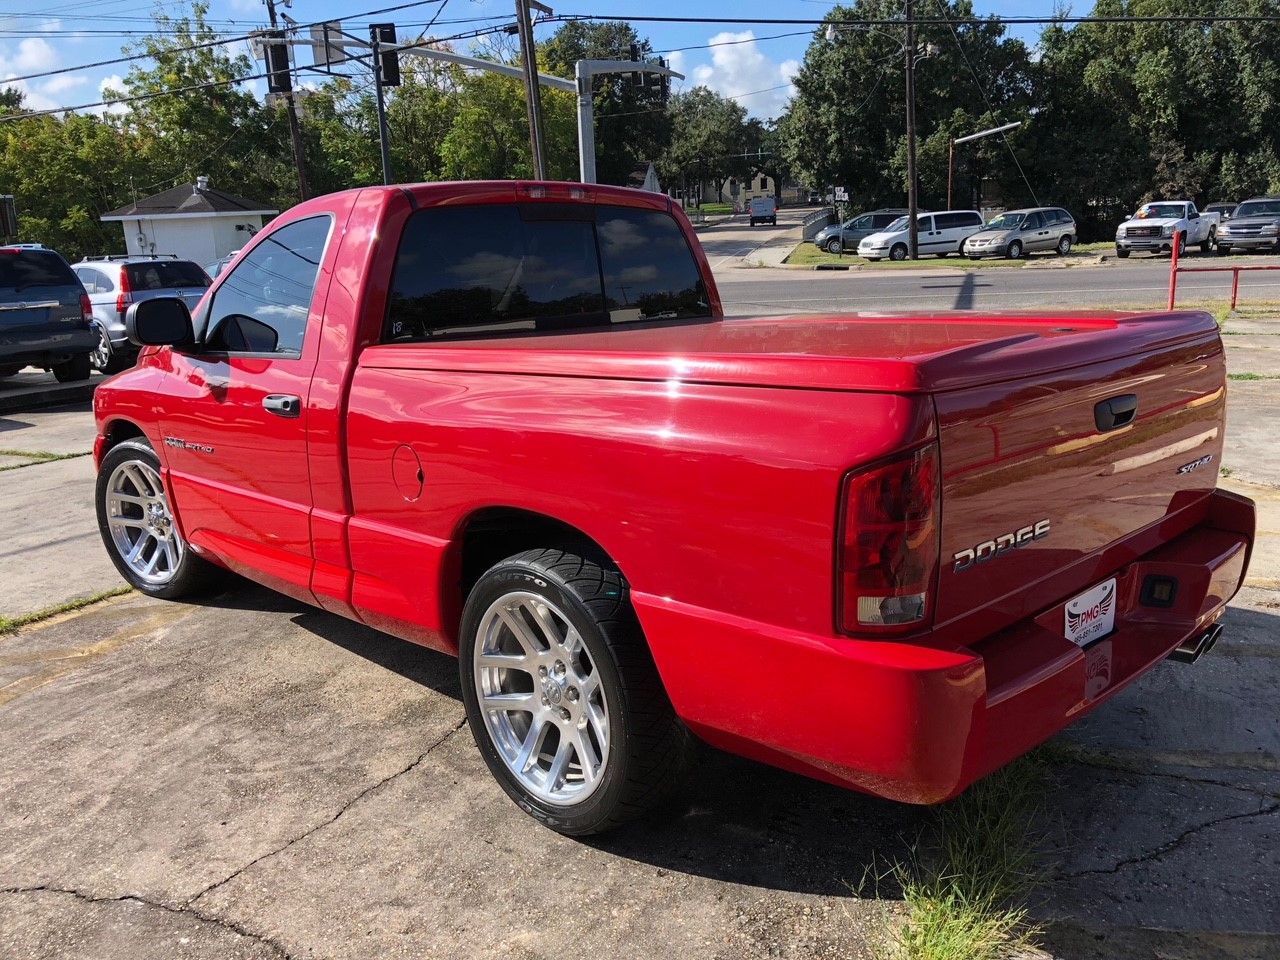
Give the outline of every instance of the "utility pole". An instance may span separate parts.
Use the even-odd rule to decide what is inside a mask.
[[[909,256],[913,261],[918,259],[918,226],[917,222],[918,206],[915,127],[915,85],[914,80],[916,49],[913,16],[913,0],[905,0],[905,20],[906,98],[907,158],[908,166]]]
[[[290,89],[284,93],[293,154],[297,173],[300,197],[304,201],[308,199],[310,194],[305,168],[305,159],[300,125],[296,114],[294,93]],[[272,30],[278,30],[277,14],[274,0],[265,0]]]
[[[377,115],[379,127],[381,160],[384,185],[393,183],[389,145],[389,133],[386,115],[381,41],[383,30],[387,25],[381,24],[370,24],[370,43],[375,84]]]
[[[530,138],[535,180],[546,180],[544,145],[540,92],[530,10],[533,7],[550,14],[551,10],[535,0],[516,0],[516,8],[526,91],[526,99],[530,130]]]

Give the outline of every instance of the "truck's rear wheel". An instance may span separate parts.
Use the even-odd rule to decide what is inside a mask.
[[[155,597],[171,599],[189,595],[207,588],[219,578],[220,570],[192,554],[177,529],[160,473],[160,462],[153,449],[144,440],[129,440],[117,444],[103,458],[96,485],[96,508],[100,532],[111,559],[126,581],[140,591]]]
[[[1205,254],[1212,252],[1216,244],[1216,230],[1211,227],[1208,236],[1200,245],[1201,252]]]
[[[463,613],[459,653],[462,693],[471,730],[490,771],[518,806],[548,827],[565,834],[584,835],[611,829],[653,808],[679,782],[693,742],[669,702],[629,601],[625,580],[608,565],[563,549],[536,549],[505,559],[486,572],[471,591]]]

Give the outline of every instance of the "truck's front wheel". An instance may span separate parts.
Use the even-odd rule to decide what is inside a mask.
[[[117,444],[103,458],[96,485],[96,511],[101,535],[110,557],[125,580],[141,592],[157,597],[171,599],[187,596],[205,589],[218,579],[219,569],[191,554],[178,530],[161,477],[159,460],[153,449],[143,440],[129,440]]]
[[[564,834],[583,835],[609,830],[653,808],[679,782],[693,741],[669,703],[628,598],[627,584],[612,566],[563,549],[536,549],[499,562],[481,577],[469,594],[461,621],[460,672],[464,703],[472,733],[493,776],[520,808],[547,826]]]

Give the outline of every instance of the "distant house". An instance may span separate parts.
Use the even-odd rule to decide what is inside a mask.
[[[636,165],[627,176],[625,186],[657,193],[663,192],[660,188],[654,162],[643,162]]]
[[[252,235],[263,227],[263,220],[280,212],[265,204],[212,188],[207,177],[202,176],[193,184],[185,184],[135,202],[100,217],[103,222],[121,222],[129,255],[172,254],[201,263],[211,262],[243,247]]]

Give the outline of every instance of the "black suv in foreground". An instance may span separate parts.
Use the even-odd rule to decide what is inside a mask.
[[[92,307],[84,287],[63,258],[56,252],[34,245],[0,246],[0,377],[12,376],[26,366],[37,366],[53,372],[59,382],[83,380],[90,376],[90,353],[98,344],[99,336],[92,321]]]

